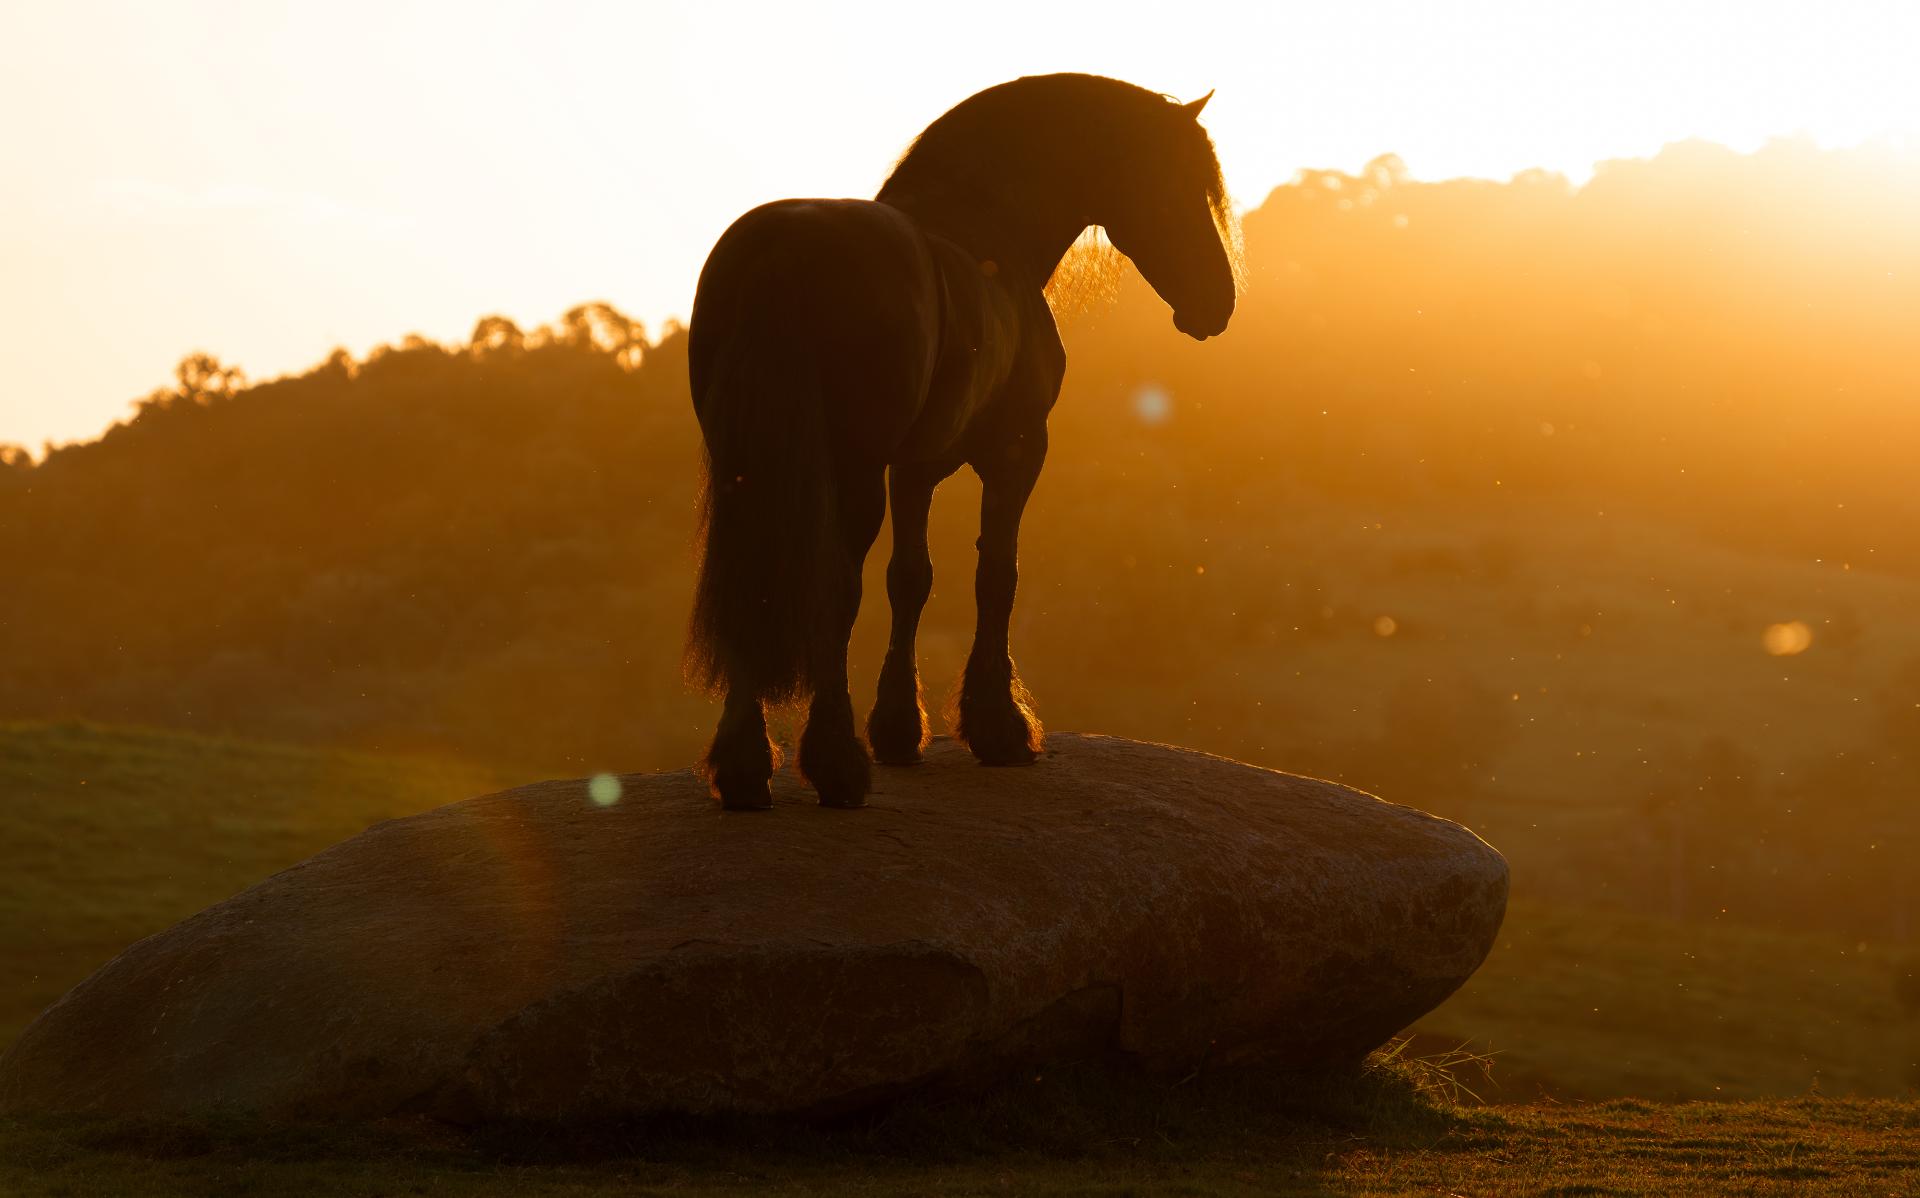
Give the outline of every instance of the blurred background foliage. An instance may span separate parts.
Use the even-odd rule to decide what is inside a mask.
[[[1782,141],[1747,156],[1696,142],[1604,167],[1579,189],[1555,175],[1416,183],[1390,155],[1354,174],[1306,171],[1244,218],[1251,284],[1227,336],[1191,344],[1136,277],[1113,304],[1066,317],[1070,372],[1024,538],[1014,649],[1048,724],[1172,742],[1351,783],[1467,822],[1510,856],[1520,897],[1658,916],[1827,932],[1873,944],[1911,942],[1920,829],[1920,502],[1910,462],[1920,438],[1920,172],[1913,156]],[[489,316],[462,346],[411,337],[357,360],[340,351],[304,375],[257,383],[203,353],[96,442],[0,453],[0,718],[87,718],[323,746],[455,756],[504,778],[679,767],[695,759],[717,711],[679,681],[698,456],[680,328],[646,330],[605,304],[587,304],[534,331]],[[923,629],[923,670],[936,703],[968,648],[977,487],[963,474],[935,502],[935,594]],[[854,649],[855,703],[864,712],[884,641],[883,532]]]

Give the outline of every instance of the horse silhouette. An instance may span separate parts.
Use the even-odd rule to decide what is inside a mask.
[[[1019,520],[1047,453],[1047,419],[1062,382],[1066,358],[1044,289],[1070,248],[1090,226],[1100,226],[1172,309],[1175,328],[1199,340],[1224,331],[1236,303],[1236,237],[1213,145],[1197,119],[1208,97],[1185,104],[1114,79],[1064,73],[1011,81],[966,99],[921,132],[873,200],[792,198],[750,210],[723,234],[703,267],[689,326],[690,389],[707,451],[701,515],[704,541],[686,658],[690,677],[725,696],[724,711],[704,764],[712,791],[727,809],[766,809],[777,755],[765,725],[765,703],[811,698],[797,765],[826,807],[863,806],[873,762],[915,764],[929,738],[913,643],[932,581],[927,514],[935,487],[965,464],[982,480],[975,639],[960,688],[955,733],[984,765],[1031,764],[1044,737],[1009,653]],[[895,545],[886,576],[893,630],[863,745],[848,690],[845,654],[861,596],[862,565],[891,503]]]

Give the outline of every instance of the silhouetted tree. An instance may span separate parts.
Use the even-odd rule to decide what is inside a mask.
[[[513,321],[503,316],[491,315],[479,319],[469,340],[469,350],[476,357],[483,358],[496,354],[513,354],[521,352],[525,345],[525,336]]]
[[[232,397],[247,386],[246,376],[239,368],[224,366],[217,358],[205,353],[195,353],[181,360],[175,370],[179,397],[187,402],[204,403]]]
[[[605,302],[594,302],[573,307],[562,316],[560,340],[569,345],[592,348],[608,354],[625,369],[632,369],[638,366],[647,344],[644,327]]]

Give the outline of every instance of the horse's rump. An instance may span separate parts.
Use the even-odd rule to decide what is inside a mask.
[[[702,553],[686,662],[690,678],[713,689],[739,688],[764,699],[782,700],[811,693],[819,669],[836,655],[838,614],[847,602],[848,553],[840,535],[836,478],[849,466],[879,468],[914,418],[930,364],[930,268],[923,243],[906,219],[885,206],[862,201],[785,201],[753,210],[727,231],[702,272],[688,347],[693,400],[706,448],[706,477],[702,495]]]

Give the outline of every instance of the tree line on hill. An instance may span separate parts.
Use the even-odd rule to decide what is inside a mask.
[[[1050,722],[1169,740],[1350,781],[1500,829],[1564,871],[1528,884],[1697,916],[1725,906],[1743,917],[1911,936],[1911,900],[1895,860],[1913,853],[1920,766],[1920,641],[1898,621],[1920,578],[1920,499],[1908,481],[1920,420],[1920,172],[1899,154],[1778,142],[1750,155],[1686,143],[1645,161],[1609,163],[1578,189],[1555,175],[1417,183],[1389,156],[1356,173],[1305,171],[1244,218],[1251,285],[1225,338],[1187,343],[1137,279],[1110,305],[1066,317],[1070,371],[1025,537],[1015,650]],[[540,773],[668,767],[692,760],[711,724],[711,707],[681,684],[677,667],[690,583],[698,437],[688,402],[684,330],[648,331],[607,304],[584,304],[538,330],[488,316],[461,345],[416,338],[262,383],[202,353],[95,442],[0,454],[0,716],[78,716],[374,748],[447,751]],[[964,478],[935,507],[936,594],[923,643],[930,685],[953,676],[967,649],[974,512]],[[1814,648],[1776,662],[1759,652],[1760,584],[1817,559],[1846,566],[1845,582],[1806,588]],[[882,539],[853,660],[863,709],[879,653]],[[1765,669],[1832,701],[1768,709],[1749,686],[1703,687]],[[1585,747],[1623,737],[1648,747],[1638,762],[1590,770]],[[1528,815],[1550,805],[1559,831],[1529,842]],[[1700,648],[1725,626],[1724,659]]]

